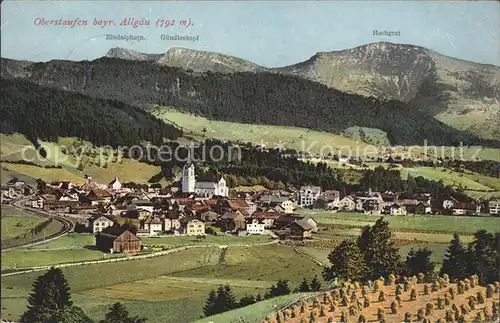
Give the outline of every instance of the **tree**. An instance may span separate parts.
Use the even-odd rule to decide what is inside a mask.
[[[448,247],[440,272],[441,275],[446,274],[453,278],[457,279],[461,279],[465,277],[469,276],[468,263],[468,252],[461,242],[459,234],[455,233]]]
[[[105,319],[100,321],[100,323],[142,323],[146,322],[146,318],[140,318],[136,316],[131,318],[127,309],[119,302],[112,305],[109,309],[110,311],[105,315]]]
[[[492,283],[498,279],[498,261],[499,251],[498,249],[500,245],[500,233],[493,234],[484,230],[479,230],[474,235],[474,240],[468,245],[468,260],[470,272],[478,275],[480,283]]]
[[[296,289],[297,292],[310,292],[311,290],[311,289],[308,282],[306,278],[304,277],[302,281],[298,287]]]
[[[254,297],[253,295],[249,295],[245,294],[240,300],[238,304],[238,307],[244,307],[252,304],[256,302]]]
[[[57,323],[93,323],[93,320],[85,314],[83,310],[79,307],[75,306],[65,306],[62,310],[58,311],[54,316],[52,322]]]
[[[430,256],[432,255],[432,251],[430,249],[426,248],[415,250],[412,248],[408,254],[405,261],[406,269],[406,275],[409,276],[417,275],[418,273],[422,273],[425,275],[434,271],[435,263],[431,261]]]
[[[222,286],[222,285],[218,287],[217,292],[211,291],[208,297],[204,307],[204,312],[206,316],[212,315],[228,311],[237,307],[237,303],[236,299],[233,294],[231,287],[228,285]]]
[[[329,254],[328,258],[331,264],[331,266],[324,269],[323,276],[325,280],[332,280],[336,278],[347,280],[363,280],[365,279],[367,267],[362,253],[357,244],[351,239],[346,239]]]
[[[321,287],[321,283],[316,275],[315,275],[310,285],[311,291],[318,291]]]
[[[358,239],[358,245],[364,256],[365,261],[368,268],[369,279],[376,279],[380,277],[386,277],[392,274],[400,274],[403,264],[397,248],[395,246],[394,241],[391,240],[392,234],[387,222],[383,218],[379,218],[372,227],[368,227],[364,229],[361,235]]]
[[[204,315],[208,317],[217,313],[215,307],[216,303],[217,295],[215,290],[211,290],[203,308]]]
[[[270,287],[268,293],[266,294],[266,298],[270,298],[285,295],[290,293],[290,289],[289,287],[288,280],[278,280],[277,284]]]
[[[62,273],[61,269],[57,268],[51,267],[48,272],[41,276],[39,276],[33,284],[33,289],[28,299],[28,308],[21,318],[21,322],[49,322],[54,320],[58,312],[68,307],[72,306],[70,291],[67,281]]]

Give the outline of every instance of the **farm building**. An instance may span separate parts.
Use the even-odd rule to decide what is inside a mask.
[[[128,230],[116,226],[112,226],[105,229],[100,232],[96,235],[96,244],[97,248],[105,252],[109,252],[114,253],[114,252],[135,253],[141,251],[141,241],[138,237]]]

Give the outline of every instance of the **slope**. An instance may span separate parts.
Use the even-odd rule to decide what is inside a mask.
[[[353,126],[376,128],[386,132],[391,144],[422,144],[425,139],[431,144],[442,145],[457,145],[461,141],[471,144],[496,145],[494,141],[482,141],[466,133],[461,133],[414,109],[402,102],[381,100],[343,93],[314,82],[295,77],[269,73],[254,73],[250,72],[229,74],[214,73],[208,72],[197,76],[178,68],[164,67],[149,61],[138,61],[105,58],[89,62],[52,61],[47,63],[37,63],[25,67],[25,79],[38,84],[81,93],[107,99],[119,100],[133,104],[155,104],[174,107],[180,110],[205,116],[209,119],[257,124],[292,126],[340,134],[344,130]],[[6,78],[12,75],[5,73]]]

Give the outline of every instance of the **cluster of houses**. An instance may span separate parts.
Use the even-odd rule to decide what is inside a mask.
[[[86,230],[96,235],[96,245],[104,251],[118,251],[135,252],[141,248],[140,236],[176,235],[199,236],[218,231],[223,234],[248,235],[272,235],[284,240],[300,240],[310,238],[319,228],[313,218],[295,213],[300,208],[310,208],[334,211],[347,211],[378,215],[440,214],[469,215],[479,214],[486,205],[482,204],[465,203],[448,196],[433,200],[430,194],[408,194],[396,192],[355,192],[342,196],[339,191],[331,190],[323,191],[317,186],[304,186],[299,189],[292,189],[247,193],[230,192],[223,177],[216,182],[197,182],[194,175],[194,165],[190,164],[183,168],[181,181],[175,185],[163,188],[136,189],[125,188],[117,177],[106,185],[95,183],[89,176],[82,186],[67,181],[46,183],[36,190],[22,181],[13,180],[3,186],[1,191],[2,201],[6,202],[24,196],[31,196],[26,202],[27,206],[76,218]],[[493,200],[486,207],[492,215],[500,215],[500,200]]]

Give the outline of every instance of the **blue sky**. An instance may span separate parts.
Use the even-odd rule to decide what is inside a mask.
[[[90,60],[104,55],[111,47],[122,47],[149,53],[163,53],[173,46],[220,52],[244,58],[267,67],[284,66],[308,59],[317,52],[339,50],[379,41],[419,45],[453,57],[484,63],[500,65],[500,3],[493,1],[454,2],[408,1],[353,1],[337,2],[317,1],[291,2],[234,2],[228,1],[208,2],[88,1],[83,2],[71,1],[3,1],[1,13],[2,22],[1,37],[2,57],[39,61],[45,61],[53,59]],[[187,28],[177,26],[164,29],[153,26],[136,28],[118,26],[102,28],[91,26],[94,18],[115,20],[118,24],[124,17],[146,18],[154,25],[157,19],[192,19],[194,25]],[[38,17],[46,20],[61,19],[87,19],[90,25],[84,27],[35,26],[33,21]],[[199,41],[195,42],[160,40],[161,34],[199,35]],[[105,40],[105,34],[132,34],[146,37],[145,41],[133,41]],[[381,30],[400,31],[401,36],[386,37],[373,35],[373,29]]]

